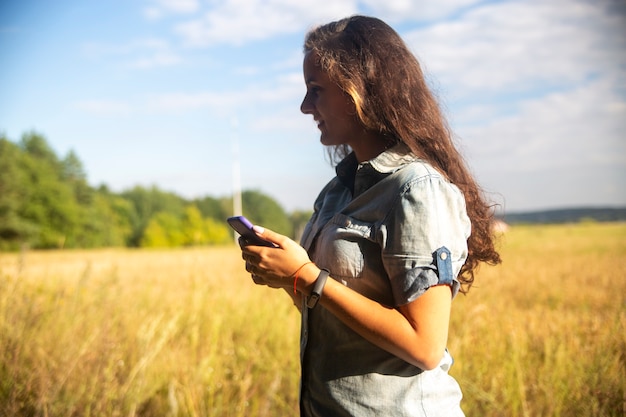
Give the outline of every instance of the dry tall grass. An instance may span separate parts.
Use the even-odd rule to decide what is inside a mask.
[[[245,272],[238,250],[233,247],[205,250],[139,251],[123,250],[29,253],[22,257],[4,254],[0,259],[3,277],[0,293],[0,348],[4,352],[0,370],[2,415],[81,416],[159,416],[172,415],[195,416],[266,416],[293,415],[297,401],[299,315],[280,294],[253,285]]]
[[[0,255],[0,416],[288,416],[297,414],[299,316],[283,293],[253,286],[235,247],[222,248],[160,251],[107,250],[91,251],[32,252]],[[449,347],[457,361],[451,370],[465,391],[463,406],[468,416],[625,416],[626,365],[626,224],[587,224],[572,226],[514,227],[502,239],[503,266],[482,269],[474,289],[454,301]]]
[[[626,416],[626,224],[580,224],[576,225],[514,227],[501,239],[503,264],[495,268],[484,268],[477,279],[477,283],[467,296],[460,296],[453,304],[453,320],[449,346],[457,361],[452,372],[459,381],[465,393],[464,410],[471,416]]]

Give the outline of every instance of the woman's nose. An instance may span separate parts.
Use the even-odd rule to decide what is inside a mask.
[[[304,98],[301,104],[300,109],[303,114],[312,114],[313,112],[313,107],[310,101],[310,97],[308,93],[307,93]]]

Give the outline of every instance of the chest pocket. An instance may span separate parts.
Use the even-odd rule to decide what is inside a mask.
[[[316,246],[316,263],[321,267],[330,269],[332,277],[343,280],[347,280],[361,277],[365,266],[365,257],[378,247],[372,239],[373,231],[373,225],[350,217],[337,212],[324,227],[317,239]]]

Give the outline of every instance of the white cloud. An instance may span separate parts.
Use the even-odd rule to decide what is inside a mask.
[[[101,43],[91,42],[83,44],[83,51],[85,55],[95,60],[105,60],[112,57],[123,60],[123,66],[138,69],[148,69],[156,67],[172,66],[177,65],[183,60],[180,54],[176,52],[169,42],[165,40],[156,38],[144,38],[134,40],[123,44]]]
[[[301,32],[313,24],[342,17],[357,12],[355,0],[340,0],[325,4],[322,8],[317,0],[227,0],[216,4],[213,8],[198,18],[178,24],[175,29],[188,45],[202,47],[220,43],[240,45],[246,42],[265,39],[282,34]]]
[[[240,100],[235,94],[220,94],[212,92],[200,92],[198,93],[174,93],[159,95],[155,96],[148,100],[148,109],[159,111],[186,111],[204,108],[214,109],[229,108]]]
[[[438,22],[404,35],[443,94],[444,102],[452,103],[452,120],[463,150],[482,184],[489,190],[501,191],[509,208],[522,209],[552,206],[617,203],[626,202],[626,170],[626,144],[623,133],[626,129],[626,44],[624,10],[610,9],[616,3],[569,0],[535,1],[490,2],[469,9],[456,19]]]
[[[483,126],[459,129],[464,142],[468,143],[469,156],[481,170],[495,172],[515,172],[520,173],[555,169],[576,170],[582,164],[589,166],[609,165],[626,167],[626,143],[623,139],[623,133],[626,129],[626,99],[615,94],[610,85],[605,82],[596,82],[565,93],[554,93],[541,98],[522,102],[518,114],[505,118],[495,119]]]
[[[169,48],[169,43],[164,40],[156,38],[143,38],[141,39],[137,39],[124,43],[85,42],[82,46],[83,52],[88,56],[92,58],[99,58],[111,56],[129,55],[144,50],[161,50]]]
[[[441,23],[409,33],[405,37],[430,72],[456,93],[468,94],[501,92],[503,88],[510,91],[525,91],[538,85],[575,83],[583,81],[592,76],[610,76],[624,79],[626,68],[626,39],[623,35],[623,18],[614,15],[601,3],[566,0],[554,0],[549,2],[537,1],[518,1],[491,3],[471,10],[460,19]]]
[[[201,46],[217,43],[239,43],[249,40],[264,39],[274,34],[287,33],[293,30],[306,30],[309,26],[345,17],[357,13],[374,15],[390,22],[411,20],[426,21],[442,18],[481,3],[481,0],[442,0],[434,1],[412,0],[337,0],[320,5],[318,0],[226,0],[206,2],[209,10],[199,17],[180,25],[178,29],[190,44]],[[149,19],[160,19],[168,15],[197,13],[202,8],[197,0],[158,0],[144,9],[144,15]],[[242,33],[238,31],[242,28],[254,33]]]
[[[254,76],[258,75],[261,71],[261,68],[256,66],[244,66],[246,67],[242,67],[236,68],[234,70],[234,74],[248,76]]]
[[[171,11],[177,13],[191,13],[195,12],[199,10],[200,4],[198,0],[158,0],[157,3],[166,10]]]
[[[228,114],[236,110],[247,109],[251,108],[260,111],[269,104],[279,106],[283,103],[294,101],[301,97],[303,88],[299,84],[291,83],[285,83],[278,86],[253,87],[232,91],[210,91],[187,93],[175,93],[154,95],[146,99],[145,105],[148,110],[159,112],[181,112],[205,109],[217,112],[221,114]]]
[[[541,98],[522,101],[519,112],[508,117],[484,120],[484,125],[458,129],[462,145],[471,168],[476,174],[480,184],[491,194],[490,198],[504,205],[505,210],[524,210],[557,207],[600,205],[626,205],[626,143],[622,135],[626,128],[626,101],[614,92],[610,85],[598,81],[567,92],[554,93]]]
[[[151,20],[158,20],[162,18],[163,14],[162,10],[157,7],[147,7],[143,10],[143,14],[146,19]]]
[[[290,108],[280,109],[269,115],[261,116],[251,121],[250,125],[250,129],[254,131],[275,132],[287,131],[291,133],[296,133],[300,134],[294,138],[294,144],[306,139],[306,135],[315,131],[316,126],[312,119],[303,115],[295,105],[294,108]]]
[[[171,13],[176,14],[190,14],[198,11],[200,7],[200,4],[198,0],[156,0],[154,3],[146,7],[143,12],[145,17],[150,20],[158,20]]]
[[[109,117],[113,116],[117,117],[122,116],[130,116],[133,112],[132,107],[128,102],[120,100],[83,100],[75,103],[75,107],[80,110],[90,114],[102,117]]]
[[[308,27],[359,12],[374,14],[403,29],[414,23],[416,30],[401,33],[443,92],[444,101],[452,103],[452,120],[470,164],[486,188],[502,192],[513,209],[594,201],[618,201],[615,194],[622,192],[625,178],[610,174],[626,172],[626,96],[626,43],[624,14],[610,12],[606,1],[590,2],[579,0],[518,0],[491,2],[474,0],[410,1],[342,0],[320,7],[318,0],[237,0],[207,1],[194,10],[192,6],[155,4],[153,17],[168,18],[178,40],[143,39],[120,45],[91,45],[92,56],[124,60],[126,66],[145,68],[191,62],[190,69],[204,66],[190,59],[207,59],[209,55],[177,46],[245,45],[269,38],[279,43],[287,34],[302,38]],[[199,81],[197,90],[172,85],[170,94],[147,94],[127,103],[112,101],[85,101],[78,104],[81,109],[101,115],[188,115],[195,111],[218,124],[237,113],[243,126],[261,137],[281,138],[297,145],[312,140],[316,127],[297,111],[304,90],[301,75],[302,52],[294,47],[282,59],[261,48],[250,60],[238,56],[209,56],[219,64],[219,73],[213,73],[214,67],[205,66],[207,80],[224,77],[223,84]],[[586,196],[570,183],[573,178],[594,188],[595,194]],[[234,86],[233,73],[250,85]],[[274,47],[266,42],[260,48]],[[311,179],[321,175],[312,171]]]
[[[172,52],[166,51],[158,51],[148,55],[139,57],[136,59],[128,63],[129,68],[144,69],[148,69],[152,68],[159,67],[173,66],[178,64],[182,61],[180,56]]]
[[[434,1],[412,0],[364,0],[363,3],[372,10],[373,15],[384,20],[395,21],[404,21],[408,20],[427,21],[445,17],[458,11],[472,6],[482,1],[480,0],[440,0]]]

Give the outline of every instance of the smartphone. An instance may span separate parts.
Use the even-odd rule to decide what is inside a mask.
[[[253,225],[248,219],[243,216],[234,216],[227,219],[228,224],[244,238],[248,244],[259,246],[276,247],[276,245],[270,242],[259,237],[253,229]]]

